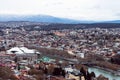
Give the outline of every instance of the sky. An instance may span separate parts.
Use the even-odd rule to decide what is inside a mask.
[[[0,14],[8,14],[25,15],[50,15],[52,16],[65,18],[81,20],[95,20],[101,21],[110,20],[119,20],[120,18],[120,9],[119,4],[120,6],[120,0],[0,0]]]

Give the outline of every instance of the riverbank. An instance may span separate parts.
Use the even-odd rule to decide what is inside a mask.
[[[110,80],[120,80],[120,76],[116,75],[114,75],[114,74],[110,72],[105,70],[106,69],[102,69],[98,67],[88,67],[88,71],[91,72],[89,73],[94,72],[97,78],[98,77],[101,75],[109,79]]]
[[[97,66],[92,66],[92,68],[95,68],[103,70],[108,72],[116,76],[120,76],[120,71],[115,71],[110,69],[104,68]]]

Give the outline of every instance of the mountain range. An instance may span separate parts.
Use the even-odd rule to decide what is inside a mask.
[[[85,23],[89,23],[87,24],[92,23],[120,23],[120,20],[106,21],[98,21],[100,22],[96,21],[82,20],[76,20],[64,18],[54,17],[55,16],[41,15],[0,15],[0,22],[15,21],[25,21],[36,22],[40,22],[55,23],[63,23],[72,24]]]

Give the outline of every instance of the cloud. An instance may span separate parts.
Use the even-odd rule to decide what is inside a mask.
[[[55,16],[60,17],[70,18],[75,19],[94,20],[106,20],[119,19],[120,17],[117,17],[116,13],[120,13],[120,7],[118,7],[120,4],[120,0],[0,0],[0,14],[26,14],[24,15],[29,14],[43,14]]]

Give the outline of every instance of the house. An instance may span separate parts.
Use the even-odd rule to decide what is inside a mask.
[[[65,70],[67,72],[66,77],[66,79],[71,80],[85,80],[84,77],[84,75],[83,77],[79,70],[75,69],[71,67],[66,67]]]
[[[84,58],[85,57],[85,53],[84,53],[80,51],[76,51],[74,52],[77,57]]]
[[[84,53],[76,53],[76,56],[79,57],[84,58],[85,57]]]

